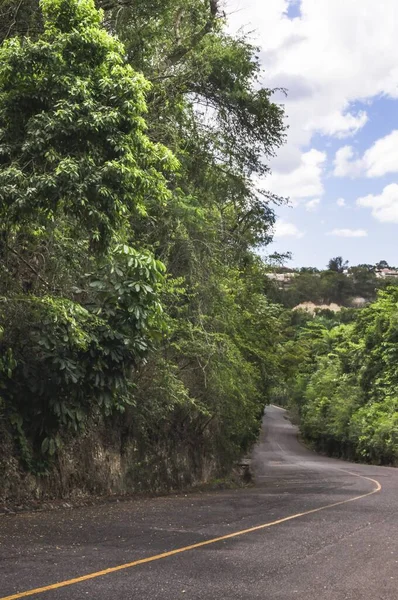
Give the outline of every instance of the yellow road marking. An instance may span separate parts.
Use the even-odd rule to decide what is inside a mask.
[[[379,492],[382,488],[381,484],[376,480],[343,470],[344,472],[370,481],[376,484],[376,488],[369,492],[355,497],[292,515],[270,522],[242,530],[173,550],[138,560],[84,575],[82,576],[18,593],[0,598],[0,600],[15,600],[76,584],[140,565],[152,562],[179,554],[209,545],[268,528],[292,520],[351,502],[359,500]]]

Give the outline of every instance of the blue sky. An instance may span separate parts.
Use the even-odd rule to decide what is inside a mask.
[[[244,30],[259,47],[264,73],[262,83],[268,87],[288,87],[288,97],[284,101],[289,129],[286,144],[271,165],[272,175],[258,184],[277,194],[290,197],[290,207],[279,208],[274,243],[265,251],[292,252],[293,258],[288,266],[309,266],[324,267],[332,256],[341,255],[352,264],[377,262],[383,259],[398,267],[398,118],[398,46],[395,40],[398,27],[398,3],[394,0],[377,3],[371,0],[224,0],[232,31]]]

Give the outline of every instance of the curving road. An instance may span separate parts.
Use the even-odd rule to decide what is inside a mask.
[[[252,599],[273,600],[398,600],[398,469],[358,465],[316,456],[298,443],[296,430],[288,421],[283,410],[276,407],[267,407],[261,438],[252,456],[257,486],[248,489],[140,500],[50,512],[0,516],[0,600],[15,600],[26,597],[43,600],[80,600],[84,598],[99,600]]]

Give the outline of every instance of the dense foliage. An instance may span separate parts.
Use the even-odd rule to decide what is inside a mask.
[[[397,367],[398,337],[398,287],[392,287],[387,290],[379,292],[377,300],[366,308],[344,311],[338,315],[319,315],[314,318],[304,314],[296,314],[286,329],[289,338],[285,343],[283,352],[286,363],[286,392],[292,405],[298,409],[302,432],[305,438],[314,443],[316,448],[331,454],[357,460],[385,464],[398,464],[398,399],[397,395],[398,373]]]
[[[229,36],[218,0],[99,0],[95,6],[93,0],[3,0],[0,11],[0,433],[11,437],[21,467],[34,473],[49,473],[71,439],[79,443],[101,425],[118,434],[121,456],[129,443],[138,459],[128,468],[141,482],[157,469],[159,447],[166,465],[171,452],[184,448],[194,457],[206,456],[217,474],[224,474],[256,439],[264,405],[270,399],[296,405],[304,436],[326,452],[362,460],[394,464],[398,457],[396,379],[396,288],[381,293],[375,303],[362,310],[346,309],[336,315],[326,310],[315,316],[289,309],[304,301],[350,306],[357,295],[372,303],[389,282],[376,276],[388,264],[348,266],[340,256],[330,260],[327,270],[301,269],[284,285],[277,284],[255,250],[271,242],[274,219],[273,205],[282,201],[253,183],[269,172],[267,161],[284,141],[283,108],[272,101],[272,91],[264,87],[256,49],[244,37]]]
[[[254,248],[270,241],[274,215],[271,204],[280,200],[254,187],[252,176],[268,173],[266,161],[284,140],[283,109],[272,101],[272,91],[262,87],[256,50],[244,39],[226,35],[224,19],[216,0],[101,2],[105,12],[99,12],[91,0],[52,0],[12,2],[2,3],[0,86],[0,275],[2,294],[0,301],[0,425],[14,435],[16,448],[26,469],[44,472],[67,438],[81,436],[89,423],[108,418],[110,427],[123,427],[123,435],[153,445],[164,439],[201,448],[225,471],[256,439],[264,403],[279,370],[274,350],[280,334],[280,309],[264,296],[265,268]]]

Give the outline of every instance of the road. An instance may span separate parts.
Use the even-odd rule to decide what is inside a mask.
[[[94,600],[200,600],[253,600],[398,600],[398,469],[359,465],[317,456],[298,443],[295,428],[289,423],[283,410],[269,406],[266,410],[261,438],[254,452],[253,461],[257,483],[253,488],[103,504],[99,506],[0,516],[0,599],[79,600],[86,597]]]

